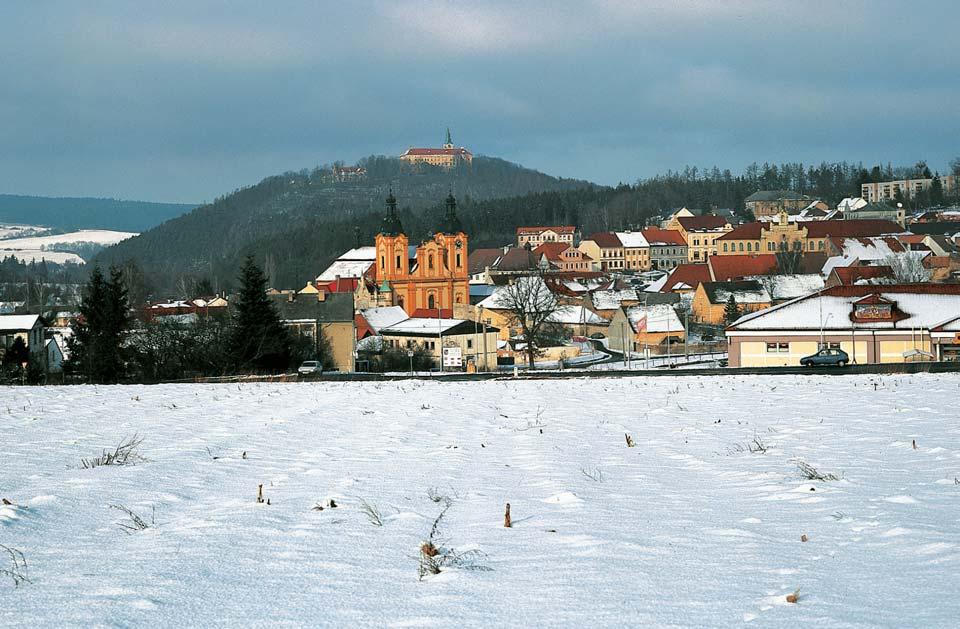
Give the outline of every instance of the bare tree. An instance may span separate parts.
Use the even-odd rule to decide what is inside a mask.
[[[541,274],[517,278],[513,283],[501,289],[497,299],[499,306],[507,311],[510,326],[519,328],[524,339],[528,365],[531,370],[535,368],[536,341],[542,328],[558,309],[560,305],[556,296],[545,283]]]
[[[908,251],[903,253],[888,256],[883,260],[883,264],[888,265],[892,269],[893,275],[897,283],[921,283],[929,281],[931,275],[929,270],[923,266],[923,255],[919,252]]]

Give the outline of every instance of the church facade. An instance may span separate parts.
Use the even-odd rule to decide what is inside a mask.
[[[379,304],[401,306],[411,317],[418,311],[452,310],[455,305],[469,304],[468,255],[468,236],[463,230],[456,213],[456,201],[451,194],[446,200],[446,212],[442,224],[431,237],[412,248],[397,213],[397,202],[391,191],[387,199],[385,215],[375,242],[376,258],[374,267]]]

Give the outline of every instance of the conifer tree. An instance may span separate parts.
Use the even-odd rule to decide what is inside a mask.
[[[81,315],[73,327],[73,334],[69,340],[70,358],[68,365],[72,371],[83,375],[89,382],[104,383],[118,382],[124,374],[125,364],[124,335],[130,324],[129,305],[122,272],[117,267],[111,267],[109,280],[105,278],[99,267],[95,267],[85,288],[79,310]]]
[[[735,295],[731,294],[725,307],[724,314],[725,321],[728,325],[732,323],[740,317],[740,311],[734,296]]]
[[[292,356],[292,344],[288,330],[283,326],[273,304],[266,295],[267,281],[263,272],[255,263],[252,256],[248,256],[243,264],[240,276],[241,287],[235,308],[234,319],[228,347],[235,369],[239,371],[262,371],[277,372],[285,370],[289,366]]]

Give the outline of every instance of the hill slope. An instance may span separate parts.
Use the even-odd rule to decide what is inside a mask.
[[[354,227],[365,241],[372,239],[390,187],[398,197],[409,233],[420,233],[419,216],[426,210],[439,205],[450,191],[465,202],[547,191],[559,191],[593,187],[589,182],[556,178],[495,158],[476,157],[472,166],[447,171],[426,167],[413,171],[402,169],[397,158],[371,157],[360,162],[368,170],[366,178],[352,181],[335,181],[326,167],[269,177],[255,185],[237,191],[102,252],[97,261],[104,265],[134,260],[152,277],[157,288],[170,288],[181,276],[208,277],[220,288],[232,282],[242,256],[256,252],[277,286],[294,286],[313,276],[331,259],[355,243]]]
[[[96,198],[46,197],[0,194],[0,222],[21,223],[45,226],[64,230],[85,229],[103,229],[139,232],[155,226],[167,220],[191,211],[195,206],[190,204],[162,203]]]

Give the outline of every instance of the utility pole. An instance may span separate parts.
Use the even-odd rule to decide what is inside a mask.
[[[685,362],[689,361],[688,341],[689,333],[689,312],[685,310],[684,315],[684,352]]]

